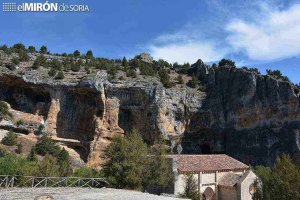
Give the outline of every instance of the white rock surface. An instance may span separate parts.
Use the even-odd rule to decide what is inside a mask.
[[[95,188],[91,189],[87,188],[10,188],[6,189],[0,189],[0,200],[32,200],[39,196],[44,195],[48,195],[54,198],[52,200],[75,200],[73,199],[80,200],[180,200],[180,199],[172,197],[161,196],[135,191],[106,188],[97,189]]]

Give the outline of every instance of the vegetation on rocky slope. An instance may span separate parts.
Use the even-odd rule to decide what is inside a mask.
[[[126,57],[122,59],[111,59],[98,57],[94,57],[93,51],[89,50],[85,53],[82,53],[76,49],[73,53],[63,53],[59,54],[55,53],[50,53],[46,46],[42,46],[39,51],[33,46],[29,46],[27,49],[23,44],[19,43],[9,47],[3,44],[0,48],[5,54],[11,58],[9,62],[0,59],[0,64],[1,64],[11,70],[15,70],[20,63],[28,62],[31,65],[28,67],[36,70],[42,67],[48,69],[48,75],[58,80],[65,79],[64,72],[84,72],[87,74],[93,73],[98,70],[106,70],[110,76],[111,79],[125,80],[126,78],[135,78],[139,75],[157,77],[162,83],[165,88],[170,88],[177,84],[184,84],[182,77],[178,82],[176,78],[171,78],[172,71],[180,75],[187,75],[196,78],[196,74],[191,70],[191,65],[188,63],[183,64],[173,63],[173,64],[161,59],[157,61],[152,58],[149,54],[144,53],[136,56],[128,61]],[[212,69],[223,68],[221,67],[235,68],[235,62],[228,59],[222,59],[218,64],[206,65]],[[276,79],[284,81],[290,81],[287,77],[281,74],[280,70],[267,70],[267,75],[269,75]],[[202,85],[196,83],[195,79],[186,82],[187,86],[194,88],[199,86],[201,91]],[[255,68],[250,68],[244,67],[241,69],[257,73],[261,73]],[[116,76],[118,71],[124,71],[125,76]]]

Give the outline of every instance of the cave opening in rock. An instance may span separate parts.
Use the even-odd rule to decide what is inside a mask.
[[[200,144],[201,153],[204,154],[211,154],[212,153],[209,145],[207,144],[202,144],[201,146]]]
[[[132,125],[133,117],[131,111],[126,109],[120,109],[118,117],[119,124],[118,124],[120,128],[122,128],[125,132],[125,134],[129,134],[130,133],[132,129]]]

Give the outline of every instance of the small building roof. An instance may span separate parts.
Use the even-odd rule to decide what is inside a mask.
[[[241,175],[236,174],[232,172],[229,172],[221,178],[218,183],[218,186],[229,187],[234,187],[239,181],[241,177]]]
[[[247,170],[244,174],[240,175],[236,174],[232,172],[229,172],[220,179],[218,183],[218,186],[225,187],[234,187],[236,184],[241,183],[243,182],[248,175],[252,172],[251,170]]]
[[[223,154],[211,154],[209,155],[171,155],[167,156],[170,157],[177,161],[177,169],[179,173],[190,172],[220,171],[223,170],[245,170],[249,168],[250,167],[241,162],[227,155]]]

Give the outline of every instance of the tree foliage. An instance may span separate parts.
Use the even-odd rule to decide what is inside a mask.
[[[256,187],[253,199],[256,200],[280,200],[285,199],[292,200],[296,200],[300,199],[300,170],[299,166],[295,165],[292,161],[290,157],[286,155],[281,155],[276,161],[274,167],[267,167],[259,166],[255,168],[255,172],[261,180],[262,184],[256,184]]]
[[[0,122],[2,119],[11,118],[12,116],[13,115],[9,112],[9,108],[7,104],[8,103],[3,102],[5,101],[0,101]]]
[[[1,142],[2,144],[10,146],[17,145],[17,138],[18,138],[17,134],[12,131],[9,131],[7,135],[3,138]]]
[[[268,75],[276,79],[282,80],[285,81],[290,81],[288,77],[287,76],[283,76],[280,70],[274,70],[268,69],[266,70],[267,74]]]
[[[120,137],[120,136],[113,138],[111,145],[108,146],[105,153],[105,158],[108,160],[103,169],[108,181],[112,186],[117,188],[138,189],[142,188],[144,169],[144,164],[147,159],[147,147],[142,140],[134,130],[129,136],[125,137]]]
[[[48,50],[46,46],[44,44],[42,47],[41,45],[40,52],[40,53],[45,54],[49,53],[48,52]]]
[[[198,185],[192,174],[187,174],[189,175],[185,175],[185,186],[184,191],[180,196],[185,198],[189,198],[193,200],[199,200],[200,195],[199,194],[198,189]]]
[[[235,67],[235,62],[229,59],[225,59],[223,58],[219,63],[219,65],[218,63],[219,67]]]
[[[120,136],[113,138],[112,142],[106,150],[105,157],[108,160],[104,167],[104,174],[111,186],[118,188],[123,188],[140,190],[143,188],[148,191],[159,194],[167,190],[173,180],[173,176],[171,164],[171,161],[163,156],[165,152],[164,145],[161,143],[157,144],[158,148],[154,151],[153,150],[149,151],[146,145],[136,131],[133,131],[130,135],[123,137]]]
[[[53,141],[49,135],[45,134],[38,140],[38,141],[35,146],[35,149],[38,154],[43,155],[49,154],[50,155],[54,155],[52,156],[58,157],[60,152],[60,148],[57,143]]]

